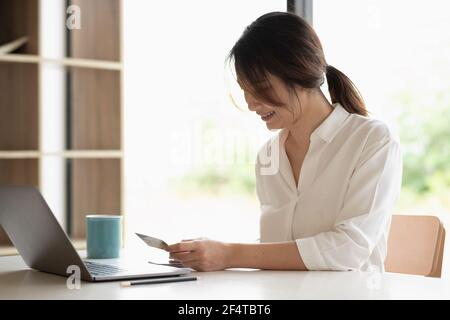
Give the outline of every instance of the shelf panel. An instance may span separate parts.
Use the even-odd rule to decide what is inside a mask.
[[[33,54],[38,54],[39,50],[38,45],[38,29],[39,1],[33,0],[0,0],[0,44],[4,44],[25,36],[28,38],[27,43],[16,51],[20,53]]]
[[[121,149],[121,110],[120,106],[121,100],[121,80],[119,72],[101,70],[79,69],[74,69],[70,74],[71,105],[70,112],[71,121],[70,136],[70,149],[73,150],[100,150]]]
[[[69,30],[70,48],[70,52],[69,56],[76,58],[105,60],[116,61],[121,61],[120,48],[121,37],[120,30],[120,0],[72,0],[71,3],[80,7],[82,14],[82,26],[80,30]]]
[[[10,240],[5,231],[4,231],[2,226],[0,224],[0,247],[4,247],[3,246],[7,247],[12,246],[12,244]]]
[[[0,256],[5,256],[18,255],[18,252],[12,244],[8,244],[10,245],[0,245]],[[0,233],[3,232],[0,225]]]
[[[22,151],[20,150],[16,150],[18,151],[0,151],[0,159],[36,159],[40,157],[40,152],[38,151],[30,151],[26,150]]]
[[[85,238],[85,216],[92,213],[101,214],[121,214],[121,161],[117,159],[95,160],[78,159],[76,160],[71,160],[71,195],[69,194],[71,206],[71,237],[76,238]]]
[[[122,70],[122,65],[120,62],[96,60],[81,59],[71,58],[63,58],[59,59],[53,58],[47,58],[35,55],[17,54],[7,54],[3,55],[0,55],[0,62],[21,63],[35,64],[44,63],[60,65],[68,67],[87,68],[91,69],[112,70],[118,71]]]
[[[38,80],[38,68],[36,65],[14,64],[0,63],[0,150],[34,150],[38,149],[38,111],[39,107]]]
[[[94,159],[113,158],[117,158],[119,159],[123,157],[123,152],[120,150],[72,150],[57,152],[50,152],[30,151],[24,150],[26,151],[0,151],[0,159],[36,159],[40,157],[44,157],[49,156],[49,157],[74,158],[90,158]]]
[[[0,159],[0,184],[7,185],[24,185],[39,186],[38,160],[34,159],[21,159],[17,160],[9,159]],[[10,243],[9,239],[6,235],[0,226],[0,245],[9,245]]]
[[[26,37],[22,37],[20,38],[5,44],[0,44],[0,56],[7,54],[14,51],[24,45],[28,40],[28,38]]]
[[[37,186],[39,185],[38,174],[38,159],[0,159],[0,184],[13,185],[28,185]]]

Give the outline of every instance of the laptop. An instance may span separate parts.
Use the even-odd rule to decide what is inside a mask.
[[[191,269],[150,264],[145,261],[126,261],[126,258],[110,259],[103,261],[82,259],[74,247],[47,204],[40,192],[35,187],[21,186],[0,186],[0,223],[25,262],[30,268],[49,273],[67,277],[73,275],[74,266],[78,266],[82,280],[94,282],[128,279],[180,276],[190,273]]]

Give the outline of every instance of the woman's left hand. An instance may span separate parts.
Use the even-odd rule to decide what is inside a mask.
[[[170,245],[167,250],[170,254],[170,258],[182,262],[184,266],[189,267],[197,271],[216,271],[223,270],[230,267],[230,245],[222,242],[210,240],[205,238],[200,239],[184,240],[181,242]]]

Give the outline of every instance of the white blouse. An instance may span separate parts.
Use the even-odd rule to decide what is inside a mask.
[[[375,270],[384,271],[384,262],[387,251],[387,239],[393,210],[400,193],[402,176],[402,160],[400,144],[383,122],[347,112],[339,103],[335,103],[333,112],[315,129],[310,138],[310,145],[301,168],[298,187],[296,186],[289,160],[285,151],[284,144],[288,133],[285,129],[267,142],[259,152],[256,164],[256,187],[261,206],[260,235],[260,242],[277,242],[295,240],[301,257],[308,270]]]

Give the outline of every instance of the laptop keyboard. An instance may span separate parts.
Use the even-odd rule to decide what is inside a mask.
[[[103,276],[114,275],[118,273],[124,272],[127,270],[111,265],[102,264],[86,261],[85,260],[85,264],[87,268],[91,275],[98,276]]]

